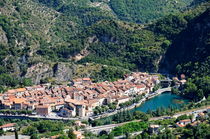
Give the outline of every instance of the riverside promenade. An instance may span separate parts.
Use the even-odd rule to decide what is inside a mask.
[[[159,89],[153,93],[148,94],[147,99],[150,99],[165,92],[170,92],[172,88],[170,87],[166,87],[168,88],[163,88]]]
[[[146,94],[138,103],[135,103],[130,106],[124,109],[129,110],[134,109],[134,108],[139,106],[144,102],[147,100],[152,98],[156,96],[162,94],[160,93],[169,92],[171,91],[171,87],[166,87],[168,88],[162,88],[157,90],[157,91]],[[116,114],[122,110],[120,109],[121,110],[116,110],[110,113],[107,113],[97,116],[91,118],[95,119],[100,119],[106,117],[112,116],[112,115]]]

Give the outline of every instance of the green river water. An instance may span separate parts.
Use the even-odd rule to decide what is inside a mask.
[[[148,110],[152,110],[152,111],[157,109],[161,107],[166,108],[168,108],[170,106],[174,107],[178,107],[178,108],[182,106],[183,104],[187,104],[189,101],[189,100],[175,94],[173,94],[170,92],[165,92],[157,96],[146,101],[138,107],[130,111],[138,111],[147,112]]]

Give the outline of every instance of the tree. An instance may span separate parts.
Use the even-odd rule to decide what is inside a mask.
[[[189,119],[190,117],[186,115],[182,115],[178,117],[177,117],[176,121],[178,122],[178,121],[186,119]]]
[[[126,132],[125,135],[126,136],[125,139],[129,139],[130,135],[129,132]]]
[[[171,91],[172,93],[177,94],[179,93],[179,89],[173,87]]]
[[[76,135],[73,133],[73,129],[69,129],[68,135],[69,139],[76,139]]]
[[[108,135],[108,139],[114,139],[114,134],[112,132]]]
[[[5,92],[5,88],[4,87],[0,85],[0,93],[1,93]]]
[[[135,111],[133,114],[134,118],[137,119],[141,119],[143,121],[148,121],[149,118],[147,114],[144,113],[139,111]]]
[[[23,134],[27,135],[31,135],[30,136],[34,134],[38,133],[38,131],[35,127],[31,126],[28,127],[23,130]]]
[[[38,135],[35,133],[31,135],[30,139],[39,139]]]
[[[0,136],[4,134],[4,132],[1,128],[0,131]]]
[[[25,86],[31,86],[32,84],[32,80],[28,78],[24,78],[22,81],[22,85]]]

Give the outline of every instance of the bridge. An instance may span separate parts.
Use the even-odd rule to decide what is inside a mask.
[[[162,94],[160,93],[171,91],[172,88],[170,87],[166,87],[168,88],[162,88],[157,90],[156,93],[158,94]]]
[[[159,89],[155,92],[154,93],[149,95],[149,96],[146,97],[146,100],[154,97],[158,95],[159,95],[164,92],[168,92],[171,91],[171,87],[166,87],[168,88],[163,88]]]
[[[164,80],[160,80],[160,85],[165,88],[166,87],[167,87],[171,86],[172,80],[168,78]]]

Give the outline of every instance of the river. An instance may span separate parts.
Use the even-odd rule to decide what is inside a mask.
[[[138,107],[130,111],[138,111],[147,112],[149,110],[155,110],[161,107],[166,108],[170,107],[168,106],[176,107],[180,107],[184,104],[188,103],[190,101],[182,97],[175,94],[173,94],[170,92],[165,92],[161,94],[150,99],[146,101]]]

